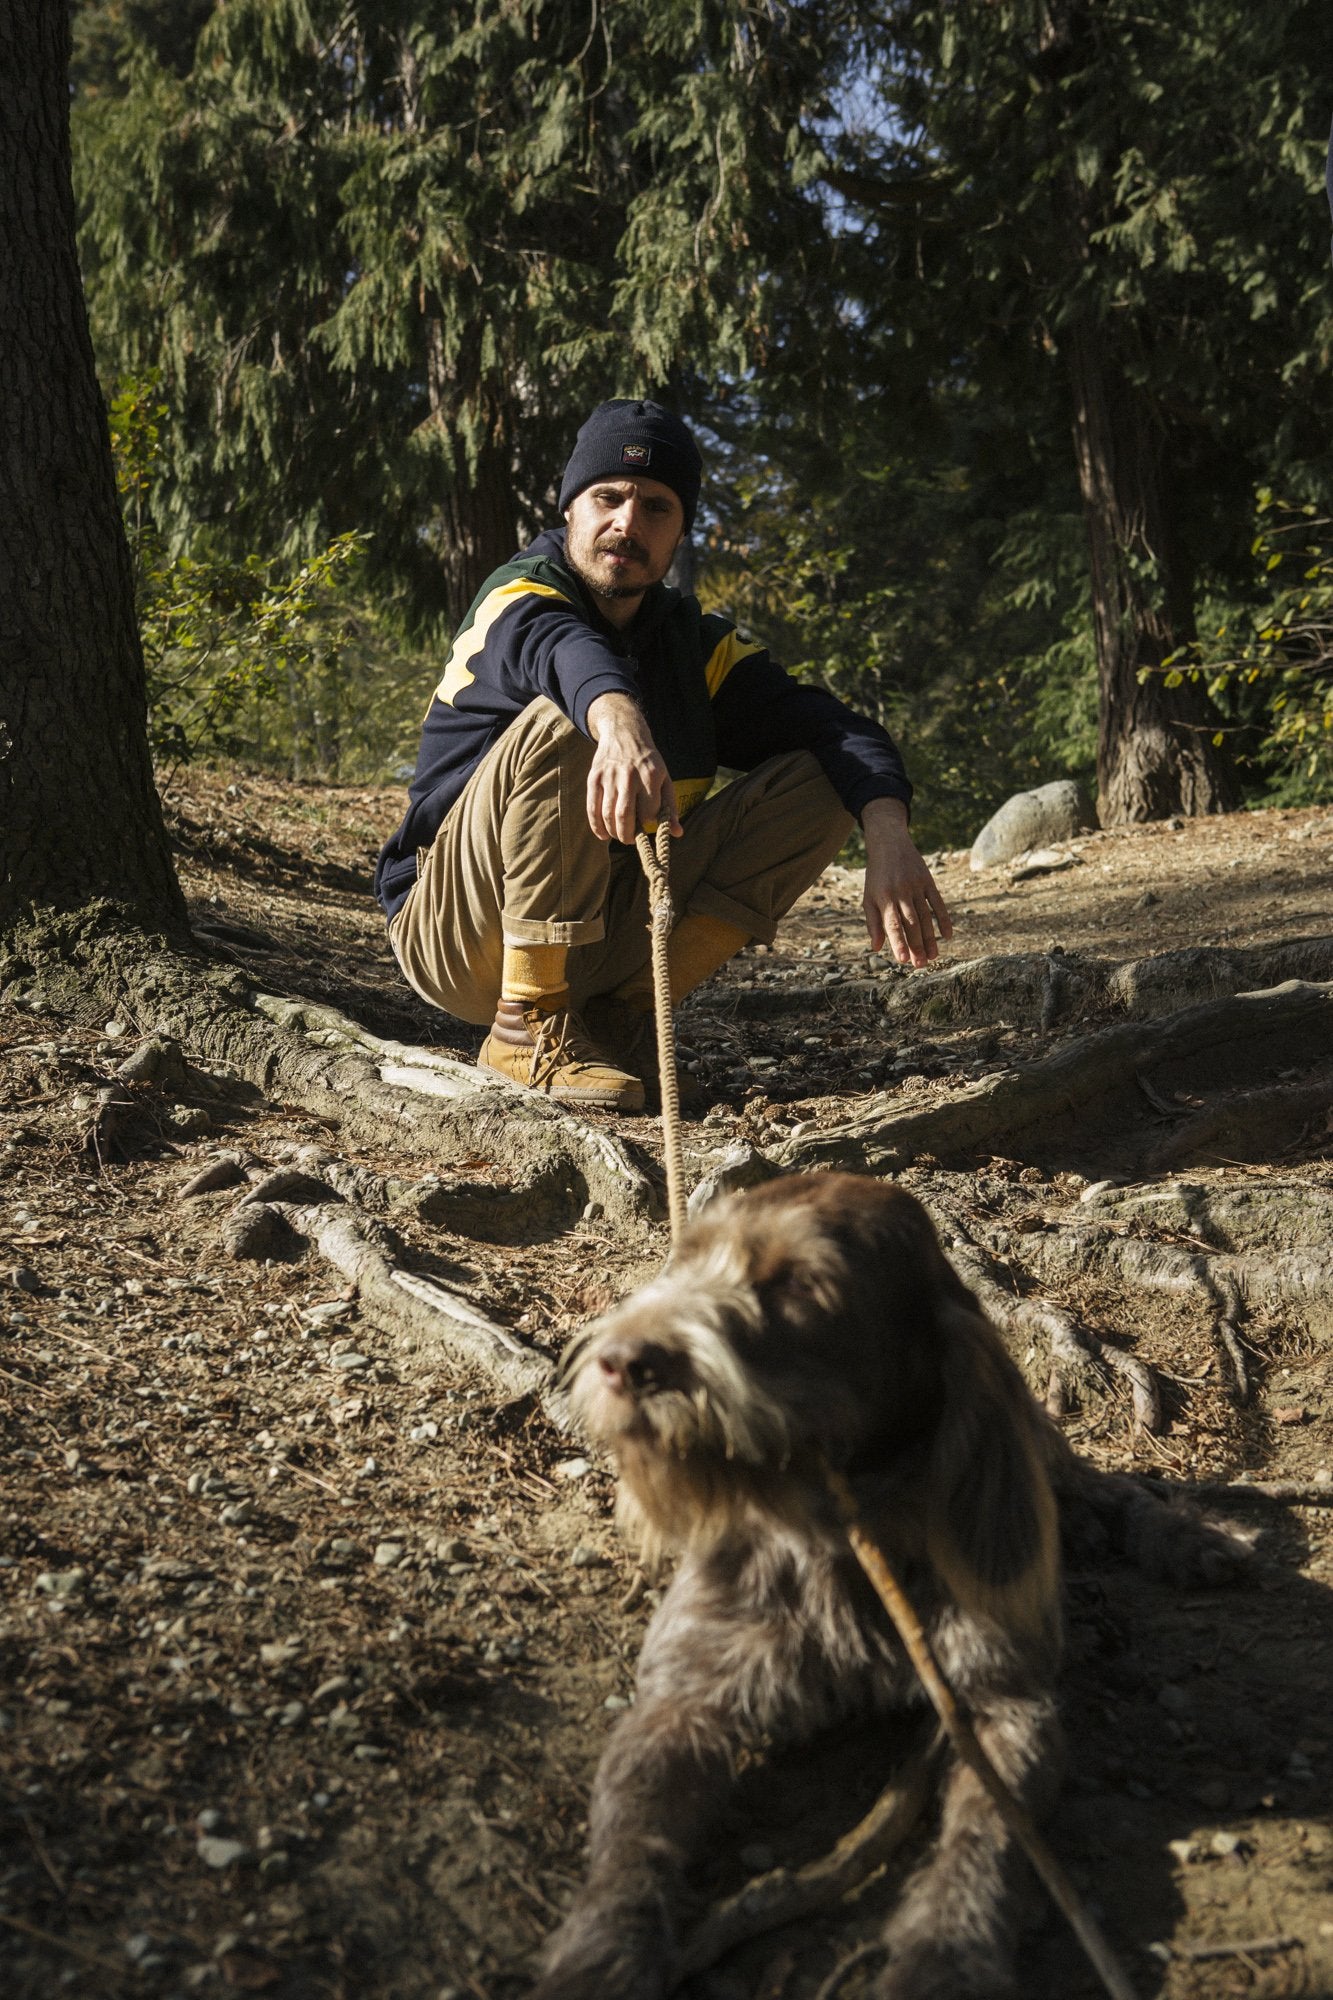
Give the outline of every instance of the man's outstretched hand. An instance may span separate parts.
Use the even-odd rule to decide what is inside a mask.
[[[674,836],[681,833],[672,782],[639,705],[627,694],[611,692],[596,697],[587,710],[588,729],[596,747],[587,785],[587,812],[591,830],[599,840],[615,839],[632,846],[639,828],[665,817]]]
[[[906,807],[898,799],[878,798],[866,805],[861,818],[867,858],[863,907],[871,948],[877,952],[887,943],[898,962],[921,968],[937,957],[936,929],[941,940],[952,937],[952,921],[936,883],[912,840],[908,827]]]

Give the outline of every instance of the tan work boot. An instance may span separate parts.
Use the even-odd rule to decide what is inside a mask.
[[[501,998],[491,1029],[479,1052],[477,1062],[519,1084],[540,1091],[563,1103],[629,1112],[640,1112],[644,1106],[644,1088],[639,1079],[609,1062],[590,1037],[579,1015],[567,1006],[548,1011],[535,1004]]]
[[[587,1024],[596,1041],[614,1063],[638,1078],[645,1089],[645,1103],[655,1112],[660,1106],[660,1070],[654,1012],[644,1012],[614,993],[589,998],[585,1011]],[[678,1095],[682,1115],[694,1117],[704,1108],[707,1093],[689,1072],[678,1068]]]

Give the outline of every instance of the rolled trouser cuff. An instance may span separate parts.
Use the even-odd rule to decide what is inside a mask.
[[[517,918],[502,913],[501,922],[503,944],[521,946],[548,944],[578,946],[599,943],[606,934],[603,917],[569,921],[545,921]]]

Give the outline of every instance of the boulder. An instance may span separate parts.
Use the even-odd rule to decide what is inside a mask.
[[[1070,838],[1095,826],[1095,819],[1078,784],[1071,780],[1060,780],[1011,796],[982,828],[971,849],[970,866],[974,871],[1000,865],[1019,855]]]

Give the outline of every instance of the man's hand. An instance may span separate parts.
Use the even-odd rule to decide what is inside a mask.
[[[942,940],[952,937],[952,922],[939,890],[909,834],[906,808],[900,800],[879,797],[866,805],[861,819],[867,855],[863,909],[872,950],[878,951],[887,942],[898,962],[921,968],[937,957],[936,926]]]
[[[611,692],[596,697],[587,711],[588,728],[596,747],[587,785],[587,808],[590,827],[599,840],[615,839],[631,846],[641,825],[667,818],[674,836],[681,833],[672,781],[638,704],[628,695]]]

